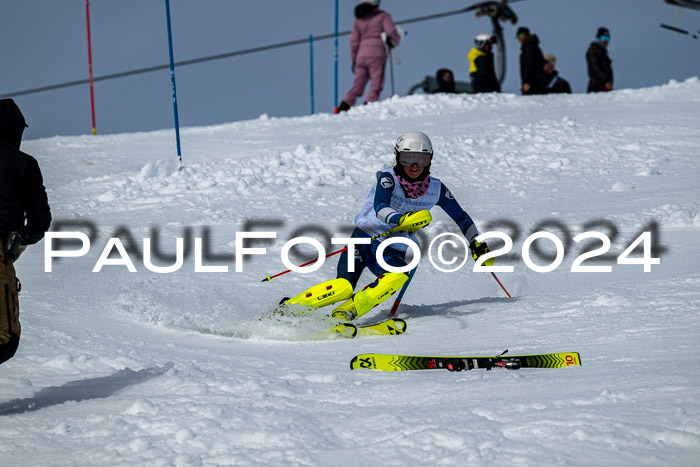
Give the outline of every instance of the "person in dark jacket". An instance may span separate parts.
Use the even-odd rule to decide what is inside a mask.
[[[20,288],[15,271],[14,264],[27,246],[38,242],[43,238],[51,223],[51,214],[41,172],[37,160],[19,149],[26,122],[20,110],[12,99],[0,99],[0,293],[2,297],[0,301],[0,364],[13,357],[19,345],[20,332],[18,292]]]
[[[468,55],[470,66],[470,74],[473,93],[494,92],[501,92],[500,84],[495,74],[494,61],[494,57],[492,51],[494,40],[489,34],[484,33],[476,36],[475,41],[475,45],[470,51]]]
[[[571,88],[568,81],[560,77],[558,72],[555,68],[556,64],[556,57],[551,54],[546,54],[544,57],[544,71],[547,82],[547,94],[566,93],[572,93]]]
[[[438,89],[433,92],[440,93],[455,93],[455,88],[456,84],[454,78],[454,73],[449,69],[445,68],[437,69],[436,76],[436,80],[438,85]]]
[[[613,90],[613,73],[610,59],[607,52],[607,47],[610,41],[610,34],[607,28],[602,27],[597,30],[596,40],[591,43],[586,53],[586,57],[589,79],[587,93],[596,92],[605,92]]]
[[[520,64],[520,70],[523,95],[543,94],[546,93],[546,86],[544,72],[544,60],[543,55],[539,46],[539,38],[535,35],[531,35],[529,29],[525,27],[519,27],[516,36],[521,45]]]

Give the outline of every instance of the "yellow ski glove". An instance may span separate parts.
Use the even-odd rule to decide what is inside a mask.
[[[433,220],[429,210],[422,210],[415,212],[409,212],[405,214],[400,218],[398,227],[395,229],[410,232],[414,232],[427,226]]]

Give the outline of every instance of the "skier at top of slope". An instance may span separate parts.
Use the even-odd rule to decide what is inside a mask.
[[[318,308],[344,301],[332,311],[331,316],[349,321],[365,314],[401,288],[408,278],[408,273],[387,272],[378,263],[376,255],[378,246],[389,237],[402,236],[416,241],[414,232],[428,224],[431,220],[429,209],[439,205],[456,223],[468,241],[475,260],[488,251],[486,243],[480,243],[475,240],[479,233],[472,219],[462,208],[446,186],[437,178],[430,175],[433,152],[432,142],[425,133],[410,131],[399,137],[394,147],[395,161],[394,167],[377,172],[377,178],[354,221],[356,228],[350,237],[368,239],[396,229],[396,233],[374,239],[368,244],[357,244],[354,249],[354,272],[350,272],[348,266],[348,249],[341,254],[337,269],[337,278],[317,285],[286,301],[286,303]],[[407,266],[405,258],[408,247],[404,244],[396,243],[384,249],[383,259],[389,266],[398,268]],[[355,294],[353,292],[365,267],[377,276],[376,280]],[[493,260],[489,259],[483,264],[492,265]]]

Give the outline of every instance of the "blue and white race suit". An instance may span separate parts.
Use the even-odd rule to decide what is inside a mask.
[[[445,185],[437,178],[431,176],[427,193],[417,198],[408,198],[400,184],[394,169],[390,168],[377,172],[377,181],[368,194],[359,213],[354,220],[356,227],[352,235],[353,238],[370,238],[388,231],[396,227],[404,213],[431,209],[436,205],[441,207],[453,220],[457,224],[469,243],[480,234],[471,217],[465,212]],[[347,279],[355,287],[364,268],[368,268],[376,276],[386,273],[378,264],[376,258],[376,250],[381,242],[396,236],[408,237],[415,241],[415,235],[407,232],[399,232],[373,240],[370,245],[356,245],[354,253],[355,261],[354,273],[348,272],[348,252],[343,252],[339,260],[337,277]],[[384,250],[384,261],[391,266],[398,267],[406,266],[405,257],[408,246],[396,243]]]

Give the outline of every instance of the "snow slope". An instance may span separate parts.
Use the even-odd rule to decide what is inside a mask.
[[[178,170],[172,131],[99,136],[59,137],[24,142],[23,149],[39,158],[57,226],[93,233],[90,252],[83,257],[53,260],[51,273],[44,272],[44,243],[29,249],[19,262],[23,335],[17,356],[0,367],[0,465],[606,465],[694,465],[700,450],[700,267],[700,81],[696,78],[681,83],[605,94],[525,97],[510,95],[408,96],[354,109],[346,114],[258,120],[182,130],[184,168]],[[265,284],[261,278],[286,269],[279,258],[283,244],[305,226],[317,226],[336,236],[345,235],[378,170],[391,165],[393,143],[402,132],[421,130],[431,136],[436,152],[432,172],[446,184],[480,227],[509,232],[515,243],[514,272],[497,274],[515,298],[508,300],[489,274],[471,272],[471,264],[457,273],[440,273],[424,258],[398,312],[409,326],[403,336],[328,339],[322,319],[308,319],[285,323],[257,319],[284,297],[335,276],[335,257],[313,275],[288,274]],[[493,355],[507,349],[513,354],[578,350],[584,366],[553,370],[390,373],[348,370],[351,357],[361,353]],[[569,269],[582,247],[573,243],[561,266],[546,274],[533,271],[519,258],[522,243],[544,220],[563,241],[589,229],[615,234],[609,261],[612,273],[574,273]],[[142,241],[156,229],[162,251],[174,254],[176,238],[209,237],[212,255],[204,264],[228,268],[227,272],[196,272],[191,249],[179,271],[168,274],[151,273],[141,260]],[[617,265],[614,259],[652,222],[657,221],[661,263],[645,274],[641,265]],[[250,257],[236,273],[236,231],[276,231],[265,256]],[[117,235],[128,249],[137,272],[113,264],[92,272],[109,238]],[[427,238],[455,227],[437,207]],[[376,322],[388,313],[391,299],[361,320]]]

